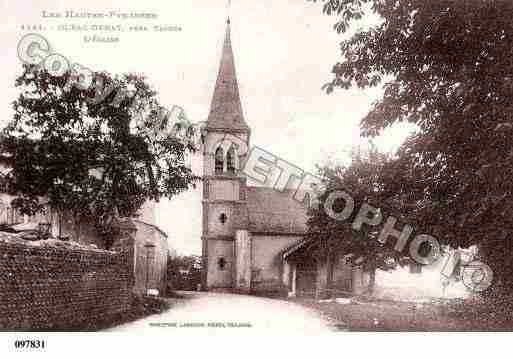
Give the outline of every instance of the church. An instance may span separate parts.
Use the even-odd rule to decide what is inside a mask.
[[[346,254],[329,261],[317,262],[311,255],[314,244],[303,239],[306,229],[307,213],[306,206],[294,199],[291,191],[279,191],[272,188],[249,185],[246,176],[239,170],[246,159],[247,151],[250,146],[251,130],[244,117],[238,85],[230,36],[230,21],[228,18],[219,69],[207,122],[203,132],[202,245],[203,271],[202,289],[243,293],[292,296],[298,295],[319,296],[320,292],[328,289],[328,283],[338,283],[337,287],[354,293],[364,287],[365,277],[361,268],[353,265]]]

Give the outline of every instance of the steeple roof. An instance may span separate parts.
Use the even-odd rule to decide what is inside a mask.
[[[228,18],[226,27],[226,31],[219,69],[218,75],[211,104],[210,111],[207,121],[206,129],[218,130],[249,131],[249,127],[244,121],[237,80],[230,36],[230,21]]]

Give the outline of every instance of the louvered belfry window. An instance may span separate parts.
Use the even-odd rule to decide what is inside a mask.
[[[236,166],[235,165],[235,156],[236,158],[235,150],[233,146],[231,146],[227,153],[227,172],[234,175]]]
[[[215,172],[216,174],[220,174],[223,172],[224,162],[224,156],[223,149],[220,147],[216,150],[215,155]]]

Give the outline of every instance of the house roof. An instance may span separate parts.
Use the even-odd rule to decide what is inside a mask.
[[[309,245],[315,243],[310,239],[304,239],[286,248],[282,253],[282,259],[286,259],[293,254],[302,249],[307,247]]]
[[[206,130],[225,130],[249,132],[249,128],[244,120],[238,85],[230,36],[230,20],[227,21],[226,31],[219,69],[218,75],[211,104],[210,111],[207,121]]]
[[[307,219],[307,210],[305,206],[294,198],[294,191],[290,190],[279,191],[271,188],[263,187],[256,187],[248,186],[246,194],[247,204],[248,227],[250,232],[285,234],[302,234],[306,233],[307,229],[306,223]]]
[[[158,231],[160,233],[166,238],[168,238],[168,234],[161,229],[161,228],[156,225],[146,222],[137,219],[133,219],[133,222],[143,225],[151,227]]]

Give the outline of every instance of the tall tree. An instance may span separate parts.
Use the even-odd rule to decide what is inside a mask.
[[[135,215],[144,202],[150,200],[158,201],[163,196],[170,197],[192,186],[197,179],[185,163],[186,153],[195,149],[191,142],[182,141],[169,132],[162,132],[155,128],[155,122],[165,127],[156,95],[144,77],[136,74],[113,76],[107,73],[95,73],[95,85],[88,88],[70,85],[70,73],[57,77],[51,75],[43,68],[25,64],[22,75],[15,82],[21,93],[13,105],[15,113],[14,118],[3,131],[0,143],[0,159],[9,170],[5,177],[8,182],[11,193],[17,196],[13,203],[25,213],[31,214],[41,209],[42,198],[52,208],[63,214],[72,214],[78,238],[81,224],[86,222],[94,224],[100,233],[109,238],[113,231],[112,220],[117,215],[130,217]],[[95,95],[100,93],[103,98],[93,101]]]
[[[333,80],[325,86],[329,93],[336,88],[384,86],[384,93],[361,122],[362,133],[367,136],[377,136],[387,127],[402,121],[413,123],[418,127],[416,134],[410,137],[399,151],[399,158],[395,164],[398,175],[388,186],[388,191],[402,194],[415,209],[417,225],[436,232],[440,240],[457,247],[479,244],[499,282],[513,289],[513,246],[510,238],[513,228],[513,148],[512,100],[513,96],[513,2],[506,0],[478,0],[468,1],[446,0],[330,0],[324,2],[324,13],[339,16],[334,28],[341,33],[347,32],[357,20],[377,15],[378,20],[368,27],[358,29],[341,43],[342,58],[333,68]]]
[[[359,230],[353,230],[352,224],[362,204],[368,204],[376,207],[389,214],[396,212],[396,204],[393,199],[389,199],[384,196],[384,187],[389,156],[381,153],[372,145],[367,149],[355,148],[352,152],[351,163],[347,166],[340,165],[320,168],[319,174],[325,185],[325,191],[319,198],[321,205],[309,211],[308,228],[307,238],[316,241],[318,250],[317,255],[328,257],[338,253],[352,253],[354,257],[370,275],[369,292],[372,293],[374,289],[376,269],[389,270],[395,268],[398,263],[404,264],[405,254],[395,251],[392,246],[380,243],[377,239],[381,227],[364,226]],[[351,196],[354,203],[354,209],[349,217],[343,220],[333,218],[326,209],[325,205],[330,195],[338,191],[343,191]],[[336,196],[334,202],[327,207],[340,214],[348,204],[343,198]],[[405,217],[399,217],[400,221]]]

